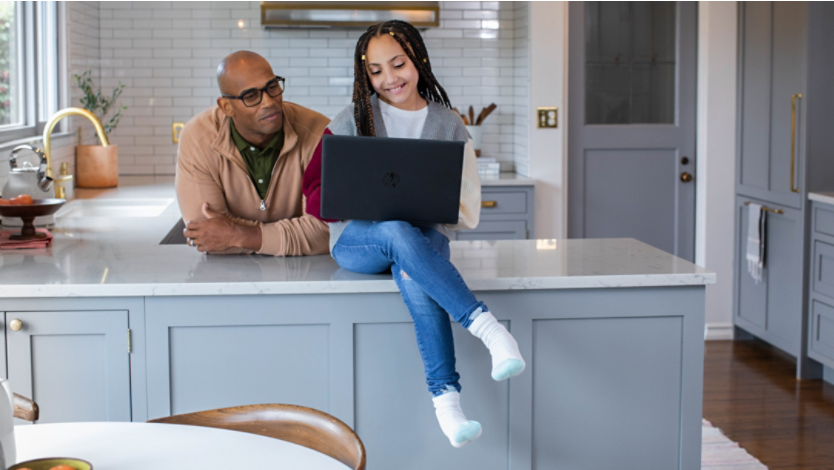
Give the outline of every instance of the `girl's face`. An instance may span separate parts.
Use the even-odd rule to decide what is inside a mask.
[[[398,42],[389,33],[372,38],[369,42],[366,53],[365,65],[372,85],[381,100],[395,107],[405,110],[419,110],[426,106],[426,102],[419,94],[417,87],[419,80],[419,72]]]

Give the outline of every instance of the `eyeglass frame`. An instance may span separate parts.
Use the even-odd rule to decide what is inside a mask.
[[[241,100],[242,104],[247,107],[251,107],[258,106],[262,101],[264,93],[267,93],[272,99],[282,95],[285,89],[285,84],[286,80],[284,77],[276,76],[268,82],[263,88],[252,88],[244,90],[239,96],[236,96],[221,94],[222,98]],[[247,105],[244,100],[244,96],[249,93],[255,91],[260,92],[258,102],[251,105]],[[276,79],[281,87],[281,91],[278,95],[274,96],[271,95],[266,91]]]

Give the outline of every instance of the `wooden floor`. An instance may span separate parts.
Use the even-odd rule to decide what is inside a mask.
[[[748,341],[707,341],[706,345],[703,416],[770,469],[834,469],[834,385],[819,381],[798,381],[795,377],[795,363],[792,358],[760,342]]]

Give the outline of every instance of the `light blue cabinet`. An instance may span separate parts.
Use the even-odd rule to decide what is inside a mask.
[[[15,392],[34,399],[40,407],[40,423],[88,421],[130,421],[131,415],[130,373],[128,346],[128,315],[126,311],[9,311],[4,314],[8,357],[8,377]],[[17,319],[23,324],[19,331],[12,331],[9,324]]]
[[[831,45],[834,41],[834,5],[828,2],[739,2],[738,94],[736,172],[736,239],[734,319],[737,338],[755,336],[785,351],[797,359],[797,376],[801,378],[818,378],[821,374],[820,364],[810,359],[808,352],[808,304],[809,227],[811,215],[806,195],[812,191],[829,191],[834,189],[834,160],[830,157],[834,144],[834,134],[830,129],[830,110],[834,105],[834,95],[831,91],[834,74]],[[746,251],[747,209],[744,203],[749,201],[759,203],[780,213],[768,212],[764,281],[757,286],[747,272]]]
[[[534,233],[534,186],[482,186],[480,224],[474,229],[465,229],[457,231],[450,231],[450,240],[519,240],[535,238]]]
[[[827,381],[834,383],[834,205],[813,201],[811,208],[812,212],[811,227],[811,260],[809,264],[808,313],[808,355],[828,368],[824,377]]]

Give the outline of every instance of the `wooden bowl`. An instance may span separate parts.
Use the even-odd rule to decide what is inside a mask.
[[[26,240],[46,238],[46,234],[36,232],[33,222],[36,217],[55,214],[67,200],[51,198],[53,199],[35,199],[31,205],[0,205],[0,216],[5,217],[18,217],[22,219],[24,224],[19,234],[14,234],[10,236],[10,240]]]
[[[18,470],[22,469],[39,470],[49,470],[54,467],[60,465],[67,465],[76,470],[93,470],[93,467],[91,463],[84,460],[72,458],[61,457],[59,458],[47,458],[31,460],[19,463],[8,468],[8,470]]]

